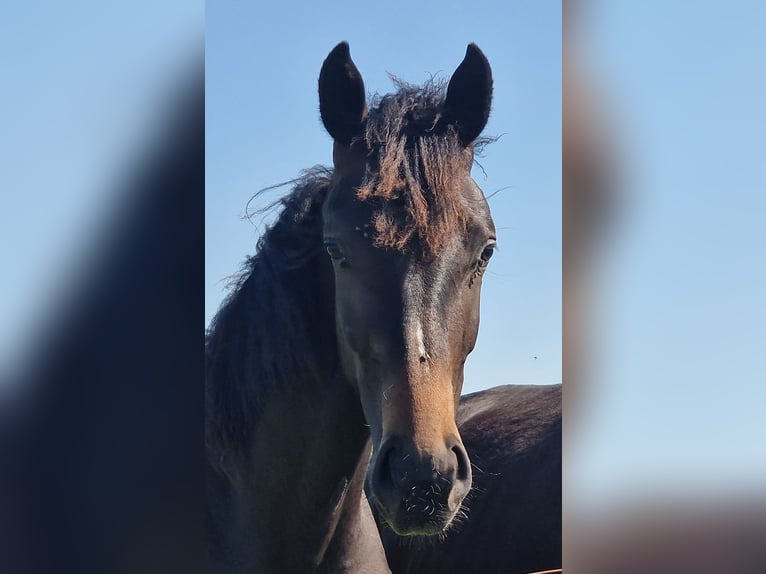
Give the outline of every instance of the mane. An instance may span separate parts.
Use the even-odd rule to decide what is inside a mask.
[[[247,259],[242,270],[232,283],[231,290],[207,331],[205,344],[206,396],[206,441],[220,450],[243,448],[249,444],[253,428],[266,396],[275,386],[276,382],[318,376],[328,358],[317,343],[317,329],[329,321],[324,315],[327,303],[320,300],[310,263],[321,255],[321,207],[331,180],[331,169],[316,167],[304,172],[291,192],[277,203],[282,208],[277,218],[258,241],[255,254]]]
[[[411,85],[391,76],[397,89],[395,93],[372,98],[364,133],[354,142],[363,144],[369,153],[368,169],[364,182],[357,192],[359,200],[375,201],[378,207],[372,221],[376,245],[403,251],[416,236],[426,253],[437,254],[456,230],[465,233],[468,219],[462,194],[462,174],[471,167],[472,153],[463,147],[453,126],[441,122],[447,81],[431,79],[421,86]],[[492,139],[483,137],[473,145],[480,149]]]

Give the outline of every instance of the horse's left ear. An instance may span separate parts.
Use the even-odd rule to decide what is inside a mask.
[[[468,45],[464,59],[453,74],[448,85],[444,106],[445,110],[445,120],[456,127],[461,142],[464,146],[468,146],[476,140],[488,122],[491,105],[493,83],[491,70],[488,60],[476,44],[472,43]]]
[[[347,146],[351,143],[352,139],[361,133],[367,113],[365,90],[361,75],[351,58],[348,42],[341,42],[332,50],[323,63],[319,78],[319,88],[320,114],[325,127],[334,140]]]

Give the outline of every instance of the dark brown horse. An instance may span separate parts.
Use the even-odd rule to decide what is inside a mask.
[[[368,111],[362,79],[350,56],[347,43],[340,43],[325,60],[319,79],[320,114],[334,142],[332,170],[312,169],[285,200],[277,222],[264,234],[240,281],[215,318],[206,341],[206,369],[209,555],[213,570],[229,572],[387,572],[383,550],[362,489],[369,461],[368,487],[380,516],[400,535],[440,534],[453,523],[472,484],[471,466],[455,420],[463,379],[463,365],[477,338],[481,280],[495,246],[495,232],[485,197],[470,176],[475,146],[488,119],[493,88],[489,63],[477,47],[471,44],[446,89],[434,82],[419,88],[401,84],[396,93],[375,100]]]

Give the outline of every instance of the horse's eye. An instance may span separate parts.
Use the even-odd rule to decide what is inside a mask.
[[[494,253],[496,247],[493,243],[485,247],[481,253],[480,258],[485,264],[489,262]]]
[[[345,256],[343,252],[338,244],[332,241],[325,241],[324,245],[327,252],[330,257],[334,260],[341,261],[345,260]]]

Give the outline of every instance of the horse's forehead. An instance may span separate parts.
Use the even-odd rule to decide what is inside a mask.
[[[362,170],[355,171],[347,170],[340,171],[336,168],[334,180],[326,197],[324,204],[325,210],[350,210],[362,213],[372,210],[375,201],[360,198],[358,192],[359,187],[364,183],[365,175],[369,178],[369,173]],[[483,207],[486,203],[484,195],[482,190],[471,176],[469,171],[458,175],[461,193],[455,199],[460,202],[459,208],[464,208],[470,211],[479,211],[479,215],[483,215]],[[405,197],[408,192],[404,186],[399,197],[393,201],[404,201]],[[437,194],[442,191],[435,189],[432,193]]]
[[[382,205],[377,198],[359,199],[357,191],[363,179],[345,176],[337,178],[327,194],[322,208],[325,231],[343,232],[345,230],[372,234],[372,221]],[[495,230],[488,203],[482,190],[469,174],[465,174],[460,185],[461,193],[456,199],[460,203],[456,207],[464,213],[469,232],[480,234],[494,235]],[[454,244],[463,244],[465,239],[465,229],[455,228],[452,240]],[[402,194],[408,193],[403,189]]]
[[[360,178],[338,177],[331,187],[325,199],[323,206],[323,213],[326,227],[329,224],[341,226],[345,223],[349,225],[359,225],[362,220],[367,224],[375,211],[373,202],[360,200],[357,196],[357,189],[361,182]]]

